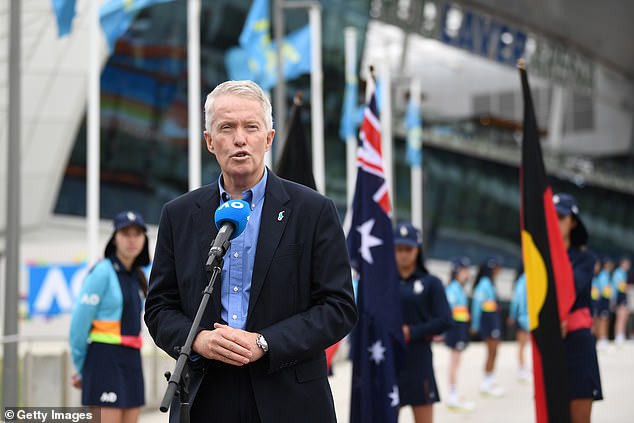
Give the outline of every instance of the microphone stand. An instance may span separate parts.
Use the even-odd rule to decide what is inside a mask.
[[[202,298],[184,345],[178,349],[179,355],[174,370],[170,375],[169,371],[165,373],[168,383],[163,399],[160,405],[160,411],[164,413],[168,411],[172,400],[175,394],[179,395],[180,408],[180,423],[190,423],[189,382],[190,377],[188,363],[192,349],[193,342],[208,302],[213,292],[214,285],[221,272],[224,261],[223,258],[230,245],[230,241],[228,240],[218,247],[212,240],[212,244],[205,267],[206,272],[211,274],[208,284],[204,290]]]

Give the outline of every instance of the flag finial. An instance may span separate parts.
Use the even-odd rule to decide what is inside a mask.
[[[293,99],[293,103],[298,106],[301,106],[303,103],[303,91],[297,91]]]

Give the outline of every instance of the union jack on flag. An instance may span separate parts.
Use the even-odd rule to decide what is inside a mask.
[[[392,226],[390,218],[392,212],[383,168],[380,127],[377,115],[376,99],[373,92],[366,107],[360,131],[357,159],[358,172],[352,210],[352,219],[347,241],[352,267],[358,274],[357,306],[360,318],[351,337],[351,353],[353,365],[350,423],[397,423],[399,404],[396,361],[403,349],[402,322],[394,248]]]

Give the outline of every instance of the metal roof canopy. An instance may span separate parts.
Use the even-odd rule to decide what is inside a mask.
[[[634,28],[632,24],[634,18],[634,2],[626,0],[605,0],[600,2],[590,1],[564,0],[452,0],[453,3],[484,13],[500,20],[535,32],[547,38],[571,47],[593,60],[621,74],[631,81],[634,81]]]

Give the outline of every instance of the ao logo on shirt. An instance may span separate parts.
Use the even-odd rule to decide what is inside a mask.
[[[94,294],[83,294],[81,301],[82,304],[91,305],[95,306],[99,304],[100,300],[100,297],[96,294],[92,293]]]
[[[114,392],[103,392],[100,397],[100,402],[105,403],[115,403],[117,400],[117,394]]]

